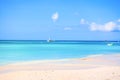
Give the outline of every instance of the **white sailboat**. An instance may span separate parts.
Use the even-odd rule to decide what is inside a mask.
[[[52,41],[49,36],[49,40],[48,38],[47,42],[51,42]]]

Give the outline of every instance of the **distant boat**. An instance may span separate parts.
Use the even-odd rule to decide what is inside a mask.
[[[52,41],[49,36],[49,40],[48,38],[47,42],[52,42]]]
[[[114,44],[112,43],[108,43],[107,46],[112,46]]]

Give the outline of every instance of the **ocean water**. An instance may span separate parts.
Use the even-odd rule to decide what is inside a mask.
[[[58,41],[48,42],[44,40],[38,41],[6,41],[2,40],[4,41],[0,41],[0,65],[8,64],[18,62],[28,61],[37,60],[43,60],[56,59],[60,59],[75,58],[79,58],[88,56],[93,55],[110,54],[120,54],[120,42],[114,41]],[[108,45],[111,44],[113,45]]]

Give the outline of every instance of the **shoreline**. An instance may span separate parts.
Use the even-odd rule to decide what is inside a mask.
[[[114,55],[107,55],[91,56],[83,58],[66,59],[52,60],[45,60],[33,61],[10,64],[2,66],[0,66],[0,80],[119,80],[120,78],[120,54],[116,54]]]
[[[103,59],[107,58],[108,60],[108,57],[111,61],[111,59],[115,59],[117,56],[120,57],[120,53],[113,53],[111,54],[97,54],[89,55],[84,57],[76,58],[68,58],[54,59],[47,59],[35,60],[31,60],[21,61],[17,61],[13,63],[7,63],[3,65],[0,65],[0,67],[3,66],[9,65],[22,64],[27,64],[38,63],[51,62],[58,62],[62,61],[65,62],[63,61],[77,60],[77,59],[82,60],[86,60],[92,58],[92,59],[97,58],[105,58]]]

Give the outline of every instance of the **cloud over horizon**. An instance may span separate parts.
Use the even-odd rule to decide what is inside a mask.
[[[94,22],[90,23],[87,23],[89,22],[84,19],[81,19],[80,22],[80,24],[87,24],[89,27],[90,31],[102,31],[107,32],[116,31],[120,31],[120,26],[118,22],[120,22],[120,20],[119,18],[116,23],[115,21],[110,21],[103,24],[98,24]]]
[[[118,29],[117,26],[117,24],[116,23],[111,21],[112,22],[108,22],[104,24],[100,24],[94,23],[94,22],[90,24],[90,30],[93,31],[107,31],[108,32],[113,31]]]

